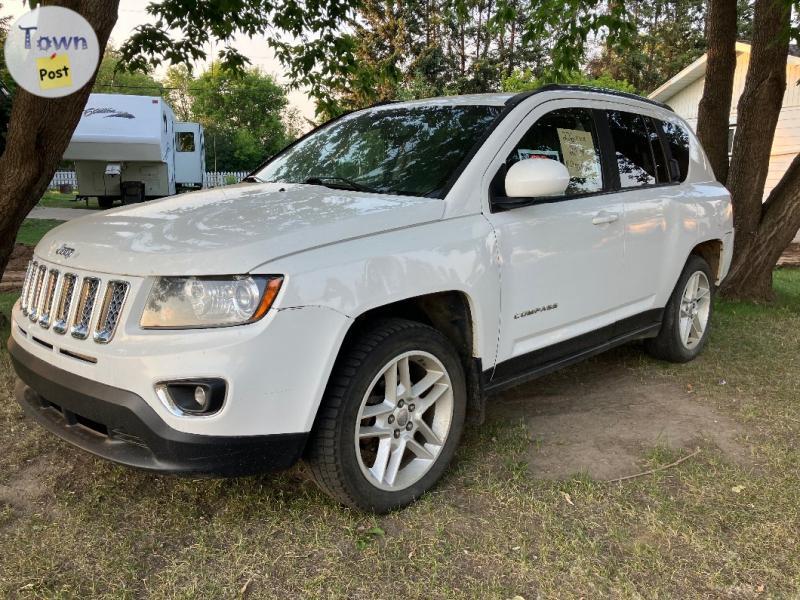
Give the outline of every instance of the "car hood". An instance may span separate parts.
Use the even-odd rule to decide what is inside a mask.
[[[438,220],[444,213],[444,203],[437,199],[337,190],[315,185],[245,183],[227,187],[190,193],[107,211],[70,221],[50,231],[37,246],[37,255],[62,266],[122,275],[196,275],[245,273],[268,261],[305,250],[390,230]]]

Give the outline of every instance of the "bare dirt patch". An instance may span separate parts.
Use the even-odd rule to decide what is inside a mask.
[[[531,474],[550,479],[567,478],[577,473],[585,473],[595,479],[606,480],[633,474],[644,470],[643,454],[655,447],[664,447],[684,453],[701,448],[717,448],[727,459],[739,464],[746,463],[747,450],[738,440],[743,432],[742,426],[732,419],[703,404],[688,390],[672,382],[643,381],[636,370],[627,368],[615,352],[508,391],[490,401],[489,413],[491,417],[505,420],[524,419],[531,442],[526,457]],[[635,348],[621,352],[636,352]]]
[[[0,484],[0,504],[5,503],[22,512],[34,512],[45,507],[50,503],[52,490],[49,483],[55,475],[51,462],[45,457],[40,457],[26,465],[5,484]]]

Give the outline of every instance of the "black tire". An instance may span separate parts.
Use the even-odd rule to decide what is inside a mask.
[[[107,209],[112,207],[114,202],[114,199],[109,197],[98,197],[98,204],[100,208]]]
[[[702,352],[707,343],[711,326],[711,318],[713,310],[713,298],[715,290],[714,279],[710,266],[704,259],[696,255],[691,255],[686,264],[665,308],[661,329],[657,337],[645,341],[645,350],[654,357],[663,360],[676,363],[683,363],[693,360]],[[709,312],[707,324],[699,341],[691,347],[687,347],[681,339],[680,320],[683,294],[690,279],[696,272],[703,272],[709,284]]]
[[[467,395],[464,373],[458,355],[447,338],[435,329],[417,322],[400,319],[389,319],[381,321],[359,334],[342,351],[336,362],[316,419],[305,457],[312,474],[320,488],[342,504],[368,512],[384,513],[411,503],[436,484],[448,466],[456,450],[463,430]],[[434,356],[444,367],[449,375],[453,394],[452,419],[447,437],[432,465],[418,481],[401,490],[388,491],[375,486],[361,470],[354,442],[355,430],[362,402],[370,386],[385,365],[394,358],[411,351],[422,351]]]

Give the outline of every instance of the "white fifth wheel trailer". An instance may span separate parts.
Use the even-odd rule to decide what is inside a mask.
[[[202,126],[197,123],[177,123],[172,109],[162,98],[141,96],[112,94],[91,94],[83,114],[63,158],[74,161],[76,173],[79,197],[97,197],[101,206],[109,208],[117,198],[126,204],[172,195],[179,191],[203,187],[203,175],[205,171],[205,146]]]

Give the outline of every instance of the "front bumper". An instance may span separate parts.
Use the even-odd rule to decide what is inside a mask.
[[[245,436],[212,436],[182,432],[168,426],[146,401],[134,393],[85,378],[53,366],[23,349],[12,337],[7,345],[19,380],[16,389],[16,399],[30,416],[51,432],[74,445],[101,457],[130,466],[163,472],[228,476],[244,475],[287,468],[300,459],[309,433],[299,433]]]

